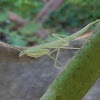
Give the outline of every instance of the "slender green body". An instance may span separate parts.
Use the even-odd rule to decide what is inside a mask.
[[[82,99],[98,78],[100,77],[100,22],[94,33],[88,42],[81,48],[79,52],[72,60],[68,65],[56,79],[40,100],[82,100]]]
[[[33,47],[28,48],[22,51],[19,56],[21,56],[25,54],[29,55],[28,56],[37,58],[44,55],[48,55],[50,53],[50,49],[53,48],[59,48],[63,47],[68,46],[70,41],[76,38],[81,35],[88,30],[91,26],[100,21],[100,19],[97,20],[93,22],[92,22],[79,31],[70,36],[69,36],[65,38],[62,39],[64,40],[60,39],[62,40],[57,40],[52,42],[41,45],[40,45]]]

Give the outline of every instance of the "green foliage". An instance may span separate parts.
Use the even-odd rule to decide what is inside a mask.
[[[72,26],[73,27],[77,27],[81,25],[82,24],[80,23],[85,24],[90,21],[93,20],[100,18],[99,9],[100,11],[100,2],[97,0],[91,0],[93,1],[89,0],[65,0],[63,4],[61,5],[57,11],[52,13],[51,15],[51,19],[48,19],[47,23],[52,26],[52,25],[56,27],[56,25],[61,24],[64,26],[62,27],[66,27],[66,25]]]
[[[5,34],[7,38],[7,42],[12,45],[21,46],[25,46],[30,45],[31,42],[33,45],[34,42],[38,42],[37,43],[41,41],[39,41],[40,39],[39,38],[31,33],[29,34],[24,34],[20,32],[16,31],[11,31],[9,26],[5,28],[5,29],[1,27],[0,28],[0,33]],[[31,30],[31,32],[32,32],[32,31]],[[24,31],[24,33],[25,33],[25,32]]]
[[[5,12],[1,12],[0,15],[0,22],[3,22],[8,19],[8,14]]]
[[[33,33],[37,32],[37,29],[38,31],[41,27],[41,24],[39,23],[32,23],[30,24],[29,24],[19,30],[20,33],[22,34],[29,35]]]
[[[11,22],[7,23],[4,23],[8,20],[8,16],[7,13],[0,13],[1,14],[0,19],[1,25],[0,30],[0,34],[6,35],[5,36],[6,40],[7,38],[7,43],[12,44],[10,45],[22,46],[26,46],[30,44],[28,43],[32,43],[37,42],[37,43],[41,41],[39,41],[40,39],[36,36],[34,34],[35,31],[36,33],[41,26],[41,24],[37,23],[32,24],[28,24],[28,25],[19,30],[12,30],[11,27],[12,29],[15,25],[15,24]]]
[[[29,19],[32,18],[33,19],[40,10],[43,4],[42,5],[41,0],[40,1],[34,0],[0,0],[0,8],[3,10],[10,10],[24,17],[25,18]]]
[[[23,36],[18,35],[18,33],[16,32],[10,32],[9,34],[8,32],[9,39],[9,43],[12,45],[22,46],[26,46],[27,44],[27,42],[25,41]]]
[[[52,33],[58,32],[56,33],[62,34],[66,34],[66,27],[81,27],[81,24],[87,24],[87,23],[99,18],[100,18],[99,10],[100,8],[100,2],[97,0],[93,0],[91,3],[91,0],[64,0],[64,2],[56,11],[51,13],[50,16],[50,17],[43,26],[39,23],[30,24],[22,28],[18,29],[11,29],[14,27],[16,28],[15,24],[13,22],[9,22],[8,17],[7,11],[11,11],[28,20],[29,22],[35,18],[35,17],[40,11],[43,7],[44,5],[42,2],[42,0],[0,0],[0,34],[8,35],[7,36],[7,42],[13,45],[18,45],[22,46],[33,45],[34,43],[38,43],[41,44],[47,42],[49,42],[55,40],[55,37],[49,35],[46,39],[42,40],[35,35],[36,32],[42,27],[49,28],[47,27],[51,27],[52,31],[53,30],[55,31]]]
[[[13,22],[9,22],[8,18],[8,14],[7,11],[9,10],[13,12],[14,12],[20,16],[24,17],[26,19],[30,20],[34,18],[40,10],[43,4],[42,4],[41,0],[40,1],[34,0],[0,0],[0,6],[1,6],[0,8],[2,12],[0,12],[0,34],[2,34],[6,35],[5,38],[7,38],[7,43],[10,43],[12,45],[22,46],[26,46],[32,44],[40,42],[40,40],[37,36],[36,37],[34,33],[38,31],[38,29],[42,28],[41,27],[41,24],[39,23],[28,24],[28,25],[22,28],[18,29],[15,28],[14,30],[11,28],[16,27],[17,27]]]
[[[12,45],[21,46],[26,46],[27,44],[28,43],[24,40],[24,36],[19,35],[17,32],[13,31],[12,32],[8,29],[10,28],[2,29],[4,28],[0,28],[0,33],[4,34],[8,37],[7,40],[8,38],[8,43]]]

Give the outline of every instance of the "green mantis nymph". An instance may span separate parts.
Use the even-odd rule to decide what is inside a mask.
[[[28,56],[36,58],[40,57],[44,55],[48,55],[49,56],[53,59],[55,60],[55,62],[54,66],[57,68],[60,68],[56,66],[56,62],[60,63],[61,64],[58,60],[57,62],[57,58],[61,48],[65,48],[69,49],[69,48],[65,46],[68,46],[70,41],[76,38],[84,33],[93,25],[99,22],[100,20],[100,19],[99,19],[95,21],[90,23],[82,29],[81,30],[77,32],[72,35],[68,36],[64,38],[59,38],[61,39],[52,42],[46,43],[45,44],[32,47],[26,49],[22,51],[21,52],[19,56],[21,57],[22,56],[25,54]],[[56,59],[51,56],[52,53],[54,52],[57,51],[57,54]],[[52,52],[51,49],[54,49]]]

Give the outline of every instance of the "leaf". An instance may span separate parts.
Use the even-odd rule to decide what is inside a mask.
[[[41,28],[41,24],[39,23],[33,23],[29,24],[21,29],[20,28],[19,32],[24,35],[28,35],[38,31],[39,28]]]
[[[17,38],[14,38],[16,39],[12,39],[15,40],[10,44],[14,45],[19,46],[26,46],[27,44],[27,42],[23,40],[21,40]]]
[[[4,32],[5,31],[1,28],[0,27],[0,32]]]
[[[33,42],[38,40],[38,37],[36,36],[31,36],[33,37],[28,37],[25,39],[29,42]]]
[[[8,18],[8,13],[4,12],[1,12],[0,15],[0,22],[3,22],[7,20]]]
[[[23,36],[17,34],[19,33],[16,32],[11,32],[7,35],[9,36],[9,40],[10,44],[18,46],[27,46],[27,41],[25,41]]]

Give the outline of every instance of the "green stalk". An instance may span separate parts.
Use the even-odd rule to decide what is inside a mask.
[[[96,28],[93,35],[91,37],[88,41],[81,49],[78,53],[71,61],[68,65],[61,73],[52,84],[50,87],[43,96],[40,100],[82,100],[82,99],[92,86],[95,82],[100,76],[100,23],[99,23]]]

